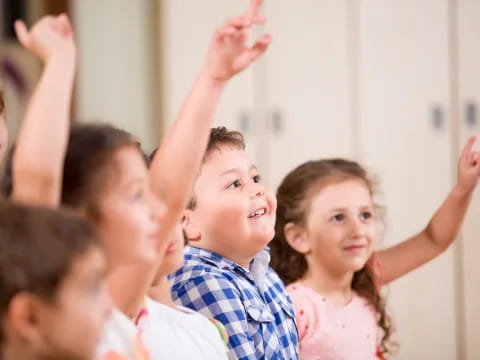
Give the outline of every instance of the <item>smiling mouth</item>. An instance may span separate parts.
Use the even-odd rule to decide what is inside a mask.
[[[363,249],[367,247],[363,245],[354,245],[350,246],[344,247],[344,250],[349,251],[358,251]]]
[[[248,218],[251,219],[260,217],[266,214],[267,212],[266,208],[265,207],[257,210],[248,215]]]

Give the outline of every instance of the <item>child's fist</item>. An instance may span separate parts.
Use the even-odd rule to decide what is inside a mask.
[[[54,53],[62,51],[67,51],[71,53],[75,53],[75,48],[72,27],[68,18],[64,13],[58,16],[46,16],[39,20],[29,31],[23,21],[19,20],[15,21],[15,28],[18,39],[22,46],[42,60],[47,61]]]

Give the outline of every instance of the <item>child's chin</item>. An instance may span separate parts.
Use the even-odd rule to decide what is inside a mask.
[[[158,256],[157,247],[155,246],[148,246],[139,251],[138,254],[137,263],[145,265],[150,265],[159,263],[158,262]]]
[[[255,239],[255,243],[260,244],[263,248],[267,246],[273,238],[275,233],[273,228],[269,229],[265,229],[262,231],[254,235]]]
[[[352,271],[356,272],[362,270],[365,266],[367,261],[362,260],[358,259],[358,260],[351,263],[349,267],[351,270]]]

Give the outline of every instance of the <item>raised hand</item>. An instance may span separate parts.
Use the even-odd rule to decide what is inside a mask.
[[[476,136],[471,136],[467,142],[463,150],[458,162],[458,185],[462,190],[466,192],[470,192],[474,190],[478,182],[480,174],[480,152],[473,152],[473,147],[476,141]]]
[[[75,53],[75,46],[72,27],[68,18],[64,13],[58,16],[46,16],[40,19],[29,31],[23,21],[19,20],[15,21],[15,28],[18,39],[21,45],[33,54],[45,62],[53,55],[59,52],[66,52]]]
[[[248,46],[247,41],[249,37],[252,25],[264,23],[265,19],[257,13],[263,0],[253,0],[245,15],[231,18],[224,25],[217,29],[214,35],[208,51],[205,67],[206,73],[215,80],[222,82],[227,81],[233,76],[246,68],[265,52],[271,40],[271,35],[264,35],[257,40],[253,46]]]

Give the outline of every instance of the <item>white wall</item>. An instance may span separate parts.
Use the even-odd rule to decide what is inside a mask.
[[[154,111],[152,90],[154,77],[150,71],[153,54],[150,44],[152,36],[149,11],[150,1],[110,0],[72,0],[71,4],[73,13],[78,46],[79,60],[76,99],[76,111],[78,118],[88,120],[99,120],[114,124],[131,132],[140,138],[144,148],[151,150],[155,145],[157,134],[154,119]]]

